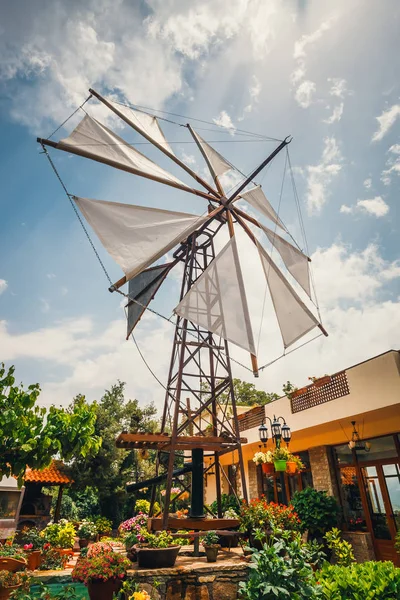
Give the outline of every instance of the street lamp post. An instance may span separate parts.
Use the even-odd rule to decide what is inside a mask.
[[[268,429],[265,424],[265,420],[268,419],[271,431],[272,439],[276,447],[280,448],[282,439],[288,447],[291,439],[291,431],[284,418],[280,416],[278,417],[274,416],[272,421],[267,415],[263,420],[259,428],[259,439],[265,446],[268,440]],[[280,472],[279,476],[283,503],[288,504],[287,499],[285,483],[284,473]]]

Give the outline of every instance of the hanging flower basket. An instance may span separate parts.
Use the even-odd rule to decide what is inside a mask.
[[[282,472],[286,471],[287,461],[285,460],[275,460],[274,463],[275,470],[278,472]]]
[[[269,475],[274,473],[274,464],[272,463],[262,463],[261,466],[262,466],[262,470],[264,474]]]
[[[297,473],[298,472],[297,463],[293,461],[288,461],[286,464],[286,472],[293,475]]]

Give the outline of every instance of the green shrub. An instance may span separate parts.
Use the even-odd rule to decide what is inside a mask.
[[[303,530],[308,530],[311,538],[320,537],[337,525],[339,510],[339,506],[335,498],[327,495],[325,491],[318,491],[313,488],[305,488],[304,490],[296,492],[292,499],[292,506],[300,519]]]
[[[396,535],[395,542],[395,548],[398,554],[400,554],[400,528]]]
[[[341,534],[338,528],[334,528],[324,536],[327,542],[327,545],[330,550],[332,550],[334,559],[337,565],[342,566],[348,566],[355,562],[355,559],[352,545],[348,542],[342,539]]]
[[[367,562],[362,564],[353,564],[348,567],[343,567],[326,563],[321,570],[315,575],[322,588],[323,596],[324,600],[400,600],[400,569],[395,567],[392,562]]]
[[[239,584],[241,596],[244,600],[287,600],[291,599],[298,600],[314,600],[321,597],[321,589],[316,583],[310,561],[310,556],[306,545],[302,543],[300,534],[296,534],[294,538],[290,532],[283,532],[282,537],[273,539],[264,545],[261,551],[253,550],[250,566],[250,572],[248,580]]]
[[[112,531],[112,522],[111,520],[106,518],[107,517],[99,517],[95,519],[95,524],[97,531],[97,532],[100,536],[104,536],[109,535]]]
[[[134,510],[135,514],[141,513],[148,514],[149,514],[150,510],[150,503],[148,500],[142,499],[138,499],[135,504]]]
[[[221,499],[222,515],[229,509],[233,508],[237,514],[240,510],[240,504],[236,496],[227,494],[221,494]],[[217,501],[216,500],[211,503],[210,508],[213,513],[217,515],[218,509]]]
[[[73,548],[75,540],[76,532],[75,528],[73,524],[64,519],[60,519],[59,523],[51,523],[47,525],[43,532],[44,539],[54,547],[59,548],[66,549]]]

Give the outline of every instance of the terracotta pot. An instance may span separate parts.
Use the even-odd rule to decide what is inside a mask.
[[[19,560],[14,558],[8,557],[0,557],[0,570],[5,570],[11,572],[16,572],[22,570],[27,566],[27,562],[25,559]]]
[[[166,548],[141,548],[136,545],[135,549],[137,553],[138,561],[138,568],[150,568],[154,569],[159,568],[170,568],[174,566],[181,546],[173,546]]]
[[[8,599],[13,591],[17,590],[20,586],[20,585],[16,586],[13,586],[5,588],[0,586],[0,600],[8,600]]]
[[[207,560],[207,562],[211,563],[217,561],[217,557],[220,546],[218,545],[214,545],[210,546],[204,546],[205,551]]]
[[[297,472],[297,466],[296,462],[292,461],[288,461],[286,464],[286,472],[289,474],[296,474]]]
[[[84,548],[88,547],[90,540],[88,539],[79,539],[79,546],[81,549]]]
[[[261,466],[262,466],[262,470],[264,474],[273,474],[274,472],[274,464],[272,463],[262,463]]]
[[[61,548],[54,548],[54,550],[58,552],[61,555],[66,555],[68,556],[73,555],[73,549],[71,548],[67,549]]]
[[[38,569],[41,563],[41,554],[40,550],[33,550],[31,551],[27,551],[27,559],[28,569],[32,571]]]
[[[287,461],[283,460],[277,460],[275,461],[274,462],[274,466],[276,471],[281,472],[286,471],[286,469]]]
[[[103,581],[99,580],[95,580],[88,583],[88,591],[90,600],[112,600],[114,593],[118,592],[122,585],[122,581],[111,580]]]

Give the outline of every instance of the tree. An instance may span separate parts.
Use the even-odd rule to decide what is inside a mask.
[[[150,452],[150,460],[142,460],[137,450],[130,451],[116,448],[115,440],[122,431],[139,432],[153,432],[158,428],[157,410],[153,403],[141,407],[137,400],[125,400],[124,393],[125,383],[119,381],[106,391],[96,407],[97,418],[95,428],[95,433],[102,438],[102,445],[96,457],[89,460],[79,456],[71,465],[71,474],[76,484],[67,492],[78,502],[78,495],[82,495],[82,491],[89,485],[97,495],[100,507],[101,514],[112,519],[116,526],[124,517],[132,514],[135,499],[126,493],[125,487],[127,482],[143,480],[153,475],[155,471],[155,459],[154,452]],[[71,410],[79,400],[78,396],[72,404]]]
[[[263,406],[274,400],[278,399],[279,395],[275,393],[268,393],[262,390],[257,390],[254,384],[243,381],[237,378],[233,379],[234,393],[237,405],[242,406]],[[219,396],[221,403],[226,401],[228,395],[228,391]],[[209,386],[206,382],[202,387],[205,393],[209,394]]]
[[[70,411],[52,406],[47,410],[43,407],[38,407],[37,402],[41,391],[39,384],[32,384],[25,390],[22,384],[16,386],[14,375],[15,367],[11,366],[6,373],[5,364],[0,364],[0,480],[5,476],[16,476],[21,485],[27,465],[33,469],[40,469],[49,465],[53,457],[57,456],[68,461],[77,456],[87,457],[95,455],[101,444],[101,438],[95,434],[96,404],[89,405],[82,396]]]

